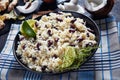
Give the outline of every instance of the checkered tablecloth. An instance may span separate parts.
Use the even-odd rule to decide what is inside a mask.
[[[69,72],[57,75],[53,75],[37,74],[30,72],[26,70],[18,64],[18,63],[15,59],[13,55],[13,50],[12,48],[14,39],[16,35],[19,30],[19,25],[17,24],[12,24],[11,29],[7,38],[6,44],[5,45],[3,49],[0,54],[0,80],[120,80],[120,23],[116,22],[115,18],[112,16],[107,18],[99,20],[96,20],[96,22],[98,25],[101,31],[100,32],[101,37],[100,46],[101,46],[97,51],[95,55],[85,64],[82,67],[81,65],[81,69],[75,72]]]

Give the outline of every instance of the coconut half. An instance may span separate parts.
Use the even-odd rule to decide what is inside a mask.
[[[27,3],[23,6],[18,6],[16,7],[18,11],[24,14],[28,14],[33,12],[38,9],[40,5],[40,1],[38,0],[36,0],[32,2],[28,1],[30,2],[25,2]]]
[[[94,16],[99,17],[104,17],[108,15],[108,14],[112,9],[114,4],[114,0],[85,0],[85,8],[88,12]]]

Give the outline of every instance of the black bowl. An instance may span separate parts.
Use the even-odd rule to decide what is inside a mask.
[[[100,32],[98,27],[94,21],[90,18],[82,14],[70,11],[64,11],[62,12],[71,13],[74,17],[78,18],[76,17],[83,19],[85,22],[86,20],[86,26],[93,30],[96,37],[97,45],[98,46],[99,46],[100,38]],[[21,57],[16,54],[16,52],[18,45],[19,39],[19,35],[17,35],[21,33],[19,32],[16,36],[14,42],[13,48],[14,52],[13,51],[14,55],[14,56],[20,65],[24,67],[26,69],[33,72],[37,73],[41,74],[39,73],[46,74],[57,74],[70,71],[72,71],[74,70],[69,70],[61,72],[54,73],[50,72],[43,72],[35,71],[27,67],[27,65],[26,65],[23,63],[22,63],[20,59]],[[81,66],[85,64],[83,63],[86,63],[95,53],[97,49],[94,49],[91,53],[91,55],[85,60],[87,61],[84,61],[81,65]],[[74,71],[79,70],[77,69],[75,70]],[[41,18],[40,16],[39,20]]]

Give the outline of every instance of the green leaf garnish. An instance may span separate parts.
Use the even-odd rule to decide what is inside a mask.
[[[20,30],[22,34],[28,37],[36,37],[36,33],[34,31],[28,23],[27,21],[24,21],[22,25]]]

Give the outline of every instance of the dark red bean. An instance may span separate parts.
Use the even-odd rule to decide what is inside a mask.
[[[77,30],[73,29],[70,29],[69,32],[71,33],[73,33]]]
[[[71,20],[71,23],[74,23],[76,21],[76,17],[75,19]]]
[[[32,61],[35,61],[37,58],[36,57],[32,57]]]
[[[79,43],[83,41],[85,39],[81,38],[78,38],[77,40]]]
[[[45,65],[41,67],[41,70],[44,71],[46,70],[47,66]]]
[[[59,18],[56,18],[56,20],[62,22],[63,20]]]
[[[52,29],[54,29],[58,30],[57,26],[52,25]]]
[[[72,46],[75,47],[75,44],[71,44],[68,46]]]
[[[36,46],[39,51],[40,49],[41,43],[37,43],[37,45]]]
[[[71,29],[75,29],[77,27],[73,24],[71,24],[70,27]]]
[[[57,58],[58,57],[55,53],[52,57]]]
[[[47,25],[45,25],[45,28],[47,28]]]
[[[24,44],[22,47],[23,50],[26,48]]]
[[[48,47],[50,47],[53,43],[53,41],[52,40],[48,40]]]
[[[74,33],[76,30],[75,25],[73,24],[70,25],[70,30],[69,31],[70,33]]]
[[[52,36],[52,34],[51,30],[48,30],[47,33],[49,36]]]
[[[86,37],[90,37],[90,34],[89,33],[85,34],[88,36]]]
[[[41,34],[38,35],[41,36]]]
[[[51,49],[52,48],[47,49],[50,51]]]
[[[59,29],[56,27],[52,27],[57,30]]]

